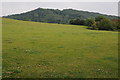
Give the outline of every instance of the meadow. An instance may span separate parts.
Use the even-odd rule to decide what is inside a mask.
[[[118,32],[112,31],[103,31],[91,30],[87,29],[87,26],[83,26],[59,24],[43,23],[38,22],[22,21],[4,18],[3,17],[2,26],[3,24],[2,35],[2,55],[3,71],[2,69],[3,78],[117,78],[118,76]]]

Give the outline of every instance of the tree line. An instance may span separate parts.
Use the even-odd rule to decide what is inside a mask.
[[[103,16],[99,16],[95,17],[93,20],[93,18],[83,19],[73,19],[69,21],[69,24],[78,25],[83,25],[88,26],[89,29],[98,30],[105,30],[116,31],[120,30],[120,20],[119,19],[115,19],[111,20]]]

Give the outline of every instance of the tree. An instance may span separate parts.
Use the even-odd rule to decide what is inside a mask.
[[[69,24],[74,24],[74,20],[73,19],[69,21]]]
[[[114,20],[114,21],[107,18],[103,16],[99,16],[95,18],[95,20],[91,18],[89,18],[85,20],[83,19],[84,20],[80,19],[76,19],[70,20],[70,22],[68,23],[75,25],[84,25],[88,26],[89,29],[98,30],[111,30],[115,31],[116,30],[120,30],[120,20]]]
[[[97,26],[99,30],[117,30],[117,26],[118,26],[116,22],[113,22],[109,19],[103,16],[99,16],[95,18],[96,23],[97,21]]]
[[[76,19],[75,21],[75,25],[80,25],[80,19]]]
[[[114,30],[114,28],[112,22],[113,21],[108,20],[110,19],[105,18],[101,20],[98,25],[99,30]]]
[[[70,24],[79,25],[84,25],[85,21],[83,20],[78,19],[74,19],[69,21]]]
[[[85,20],[80,20],[80,25],[85,25]]]
[[[96,23],[97,22],[102,20],[106,18],[107,17],[101,16],[99,16],[95,18]]]
[[[117,19],[112,19],[113,25],[114,26],[116,27],[116,30],[120,30],[120,19],[119,18]]]
[[[94,23],[94,20],[92,19],[86,19],[86,26],[87,26],[91,27]]]
[[[94,21],[92,25],[91,26],[93,30],[98,30],[97,22]]]
[[[118,21],[117,24],[117,29],[120,30],[120,21]]]

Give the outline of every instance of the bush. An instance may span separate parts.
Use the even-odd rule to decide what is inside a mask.
[[[105,18],[101,20],[98,25],[99,30],[114,30],[114,28],[112,22],[113,21],[108,20],[110,19]]]
[[[94,23],[95,21],[92,19],[86,19],[86,26],[87,26],[91,27]]]
[[[69,24],[78,25],[84,25],[85,24],[85,20],[75,19],[73,19],[69,21]]]
[[[96,22],[94,21],[95,22],[91,25],[93,30],[98,30],[98,27]]]

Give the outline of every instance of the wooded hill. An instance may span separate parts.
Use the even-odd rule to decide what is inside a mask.
[[[103,14],[97,13],[85,11],[81,11],[77,10],[69,9],[60,10],[56,9],[49,9],[37,8],[37,9],[24,13],[11,15],[7,16],[3,16],[6,18],[8,18],[20,20],[32,21],[39,22],[56,23],[63,24],[68,24],[71,19],[77,19],[75,18],[81,19],[94,18],[98,16],[103,16],[110,19],[115,19],[118,17],[116,16],[107,15]]]

